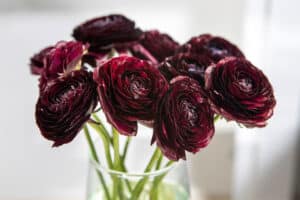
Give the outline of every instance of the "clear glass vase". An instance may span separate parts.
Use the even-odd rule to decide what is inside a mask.
[[[87,190],[87,200],[188,200],[190,196],[189,185],[186,162],[183,161],[170,163],[167,159],[161,156],[161,160],[153,164],[153,168],[150,172],[145,172],[147,167],[153,158],[153,157],[158,151],[155,145],[150,146],[151,137],[144,135],[139,135],[129,140],[122,136],[120,138],[120,151],[125,148],[126,143],[130,142],[124,163],[127,172],[108,167],[106,163],[105,152],[103,145],[100,139],[96,140],[94,143],[99,158],[98,161],[91,157],[89,167],[89,172]],[[111,148],[111,151],[113,155],[113,149]]]

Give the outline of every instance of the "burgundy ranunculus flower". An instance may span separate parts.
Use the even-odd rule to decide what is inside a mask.
[[[162,98],[160,103],[154,124],[154,130],[153,141],[155,141],[165,156],[172,160],[185,159],[185,151],[196,153],[202,148],[206,147],[209,143],[214,134],[214,129],[213,114],[208,103],[202,94],[202,90],[197,81],[186,76],[178,76],[171,80],[171,84],[169,89]]]
[[[75,68],[80,68],[80,62],[85,50],[86,50],[84,45],[80,42],[71,41],[69,42],[62,41],[57,43],[51,51],[49,51],[46,57],[45,68],[45,76],[49,78],[55,78],[60,74],[71,71]]]
[[[154,115],[157,107],[157,103],[160,98],[168,88],[168,84],[164,77],[160,74],[159,70],[146,61],[138,59],[134,57],[124,56],[113,58],[97,68],[94,72],[94,79],[98,85],[98,93],[100,97],[100,103],[108,120],[121,134],[128,135],[135,135],[137,131],[137,121],[150,121],[154,119]]]
[[[231,56],[244,58],[244,56],[240,49],[238,47],[227,40],[221,37],[213,36],[209,34],[204,34],[197,37],[192,38],[186,43],[179,48],[178,52],[191,52],[199,54],[205,54],[210,57],[210,58],[216,62],[226,57],[230,57]]]
[[[169,36],[169,35],[161,33],[160,32],[156,30],[151,30],[153,31],[148,31],[143,34],[140,40],[140,42],[157,60],[161,62],[162,61],[167,57],[174,55],[175,52],[179,46],[180,45]]]
[[[198,81],[200,85],[204,87],[204,76],[206,68],[214,64],[212,60],[208,57],[204,55],[193,54],[185,53],[181,53],[168,58],[163,62],[159,65],[159,69],[166,79],[170,81],[173,78],[179,75],[184,75],[189,76],[193,78]]]
[[[97,104],[97,94],[96,85],[92,78],[92,74],[83,70],[77,70],[70,73],[52,80],[48,81],[44,89],[40,94],[40,96],[36,105],[36,121],[43,136],[49,140],[55,141],[54,142],[53,146],[58,146],[70,142],[78,133],[84,124],[90,117],[90,116]]]
[[[234,120],[248,127],[262,127],[266,125],[266,121],[272,116],[274,107],[276,103],[274,96],[272,87],[269,81],[265,75],[248,61],[246,59],[233,57],[229,57],[219,61],[216,66],[209,67],[206,71],[205,77],[206,81],[206,89],[208,90],[209,100],[214,111],[229,120]]]
[[[34,54],[30,59],[30,63],[31,73],[35,75],[39,75],[42,74],[43,71],[45,66],[44,65],[44,60],[48,52],[52,50],[53,48],[53,46],[49,46],[43,49],[38,53]]]
[[[109,45],[114,43],[125,42],[133,41],[138,39],[141,34],[141,30],[135,27],[135,23],[131,20],[121,15],[110,15],[106,16],[92,19],[85,22],[76,27],[73,32],[73,35],[76,40],[86,43],[88,43],[92,46],[104,46]]]
[[[84,54],[86,50],[86,46],[79,42],[72,41],[68,42],[64,41],[60,41],[47,53],[44,64],[44,68],[40,81],[40,87],[43,88],[47,82],[48,81],[57,77],[63,74],[68,73],[73,70],[82,68],[81,67],[81,59]]]

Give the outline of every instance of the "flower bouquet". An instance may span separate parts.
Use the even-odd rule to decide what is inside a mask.
[[[76,27],[73,31],[74,41],[61,41],[54,45],[45,48],[31,58],[30,65],[32,74],[39,75],[39,95],[36,106],[36,121],[41,133],[45,138],[54,142],[53,148],[71,142],[83,128],[91,153],[91,159],[97,179],[97,187],[88,198],[109,200],[166,199],[189,199],[189,194],[179,196],[179,189],[184,179],[178,180],[178,187],[172,187],[166,180],[169,173],[176,168],[175,161],[186,160],[186,152],[196,153],[209,144],[215,132],[214,125],[219,118],[236,121],[237,123],[246,127],[264,127],[271,116],[276,103],[271,85],[264,73],[248,61],[238,47],[223,38],[208,34],[204,34],[192,38],[181,46],[168,35],[155,30],[143,31],[136,27],[133,21],[121,15],[110,15],[89,20]],[[128,149],[138,132],[138,123],[151,128],[152,134],[147,143],[155,147],[149,161],[143,170],[143,176],[136,175],[134,180],[127,178],[131,175],[126,162]],[[90,129],[94,129],[99,135],[99,140],[92,140]],[[126,137],[122,150],[120,146],[120,137]],[[107,123],[111,125],[111,129],[107,128]],[[98,113],[105,113],[102,117]],[[96,150],[101,146],[101,151]]]

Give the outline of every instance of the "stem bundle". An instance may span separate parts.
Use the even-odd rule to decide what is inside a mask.
[[[126,173],[127,171],[126,165],[125,163],[131,139],[130,137],[127,138],[125,144],[124,149],[122,149],[122,153],[120,152],[119,139],[119,134],[117,130],[112,126],[112,135],[110,135],[101,121],[99,117],[95,114],[93,114],[93,118],[94,122],[89,120],[88,125],[96,130],[101,139],[103,144],[106,161],[109,168],[118,171]],[[124,200],[128,199],[133,200],[138,200],[145,187],[149,180],[149,176],[142,177],[140,180],[135,183],[131,182],[125,178],[119,177],[119,175],[114,174],[110,175],[112,182],[112,187],[110,191],[106,181],[105,180],[102,173],[96,168],[96,173],[103,188],[105,197],[108,200]],[[150,172],[153,170],[159,170],[162,164],[163,156],[160,150],[156,148],[147,165],[144,171],[145,173]],[[92,159],[97,163],[100,164],[95,147],[90,135],[87,125],[85,125],[84,128],[85,135],[89,146]],[[165,177],[166,173],[165,173],[154,178],[150,194],[152,199],[157,199],[157,187],[164,177]],[[113,150],[113,159],[112,157],[111,150]],[[168,163],[164,167],[169,165],[172,163]]]

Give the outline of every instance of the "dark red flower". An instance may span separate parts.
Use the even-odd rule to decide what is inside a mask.
[[[210,57],[210,58],[216,62],[217,62],[221,59],[231,56],[244,58],[244,56],[240,49],[238,47],[227,40],[221,37],[213,36],[209,34],[204,34],[197,37],[192,38],[186,43],[179,48],[178,52],[191,52],[199,54],[205,54]]]
[[[154,124],[154,130],[153,141],[155,141],[165,156],[172,160],[185,159],[185,151],[196,153],[202,148],[206,147],[209,143],[214,134],[214,129],[213,114],[208,103],[202,94],[202,90],[197,81],[186,76],[179,76],[171,80],[171,84],[169,89],[162,98],[160,103]]]
[[[272,87],[269,81],[262,71],[258,69],[245,59],[233,57],[229,57],[219,61],[216,66],[209,67],[206,71],[205,77],[206,81],[206,89],[208,90],[209,100],[214,111],[229,120],[234,120],[248,127],[262,127],[266,125],[268,119],[272,116],[274,107],[276,103],[274,96]]]
[[[124,56],[111,59],[97,68],[94,72],[94,79],[98,85],[98,93],[100,97],[100,102],[109,123],[111,123],[121,134],[128,135],[135,135],[137,131],[137,121],[150,121],[154,119],[154,114],[156,111],[158,101],[168,87],[168,83],[160,73],[157,68],[154,67],[146,61],[138,59],[134,57]]]
[[[169,35],[161,33],[160,32],[156,30],[151,30],[153,31],[148,31],[143,34],[140,40],[140,42],[157,60],[161,62],[162,61],[167,57],[174,55],[175,52],[179,46],[180,45],[169,36]]]
[[[47,55],[44,60],[44,68],[40,81],[40,88],[43,88],[46,83],[50,80],[56,78],[61,75],[69,72],[76,69],[80,69],[81,67],[81,59],[84,54],[86,50],[86,46],[79,42],[72,41],[68,42],[64,41],[59,41],[47,54]]]
[[[109,16],[100,17],[89,20],[81,24],[74,29],[73,34],[74,38],[77,40],[85,43],[89,43],[92,47],[97,46],[99,47],[121,42],[127,42],[137,40],[141,34],[140,29],[136,28],[134,22],[124,16],[120,15],[107,15]]]
[[[91,73],[81,70],[76,70],[55,79],[48,81],[44,89],[40,94],[36,107],[36,121],[42,135],[49,140],[55,141],[54,142],[53,146],[58,146],[72,141],[81,129],[84,124],[90,117],[90,116],[97,104],[97,94],[96,85],[93,80]]]
[[[43,49],[38,53],[34,54],[30,59],[30,63],[31,73],[35,75],[39,75],[42,74],[43,71],[45,66],[44,65],[44,60],[48,52],[52,50],[53,48],[53,46],[50,46]]]
[[[213,61],[208,57],[204,55],[193,54],[187,53],[181,53],[168,58],[163,62],[159,65],[159,69],[166,79],[170,81],[173,78],[179,75],[184,75],[189,76],[193,78],[198,81],[201,86],[204,87],[204,77],[205,71],[208,66],[213,65]]]

